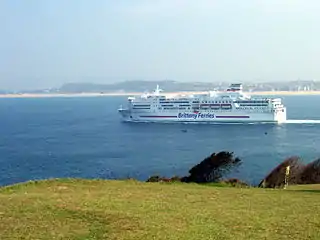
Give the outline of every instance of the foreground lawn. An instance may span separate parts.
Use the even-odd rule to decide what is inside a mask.
[[[320,239],[320,187],[316,185],[291,187],[286,190],[260,189],[245,189],[226,187],[203,186],[192,184],[184,184],[146,183],[127,180],[126,181],[80,180],[63,179],[43,181],[34,183],[21,184],[0,189],[0,239],[139,239],[230,239],[234,240],[263,239]]]

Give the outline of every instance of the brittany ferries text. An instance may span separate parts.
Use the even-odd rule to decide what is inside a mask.
[[[200,113],[180,113],[178,114],[178,118],[191,118],[195,119],[200,118],[214,118],[214,114],[208,113],[202,113],[198,112]]]

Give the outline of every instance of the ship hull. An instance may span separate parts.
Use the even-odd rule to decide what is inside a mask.
[[[210,123],[214,122],[221,123],[239,123],[243,122],[280,123],[286,121],[286,113],[285,108],[283,111],[275,112],[260,113],[248,112],[234,112],[230,111],[210,112],[205,111],[197,112],[179,112],[179,113],[171,111],[163,112],[133,112],[126,110],[119,111],[122,117],[122,120],[128,122],[193,122]]]

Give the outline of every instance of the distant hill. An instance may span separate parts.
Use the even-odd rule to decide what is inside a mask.
[[[80,83],[69,83],[65,84],[57,90],[62,93],[98,92],[102,92],[106,93],[111,92],[139,92],[152,91],[158,83],[160,87],[166,92],[185,91],[203,91],[217,89],[224,89],[231,83],[227,82],[180,82],[171,80],[151,81],[136,80],[134,81],[126,81],[117,83],[109,84]],[[320,82],[312,81],[280,81],[276,82],[250,83],[243,83],[243,87],[244,91],[291,91],[314,90],[320,90]]]
[[[139,92],[150,91],[156,88],[156,85],[159,84],[160,88],[167,92],[176,91],[199,91],[211,89],[220,86],[217,84],[201,82],[203,83],[194,83],[180,82],[169,80],[163,80],[161,81],[128,81],[110,84],[104,84],[82,83],[69,83],[65,84],[59,88],[59,92],[66,93],[92,92]]]
[[[108,84],[86,83],[87,82],[79,83],[68,83],[64,84],[60,87],[56,88],[22,91],[15,91],[15,93],[91,93],[119,93],[138,92],[153,91],[159,83],[159,87],[165,91],[163,92],[192,91],[204,91],[216,89],[224,89],[229,86],[230,82],[180,82],[172,80],[149,81],[145,80],[133,80],[131,81],[125,81],[116,83]],[[312,81],[298,80],[296,81],[288,81],[266,82],[243,82],[243,90],[248,92],[263,91],[299,91],[320,90],[320,81]],[[0,94],[13,93],[9,91],[0,90]],[[237,81],[233,82],[237,84]]]

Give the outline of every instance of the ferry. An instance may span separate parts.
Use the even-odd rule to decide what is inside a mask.
[[[120,106],[118,111],[123,121],[136,122],[216,122],[223,123],[244,122],[281,123],[286,121],[286,108],[283,104],[281,98],[273,98],[253,97],[243,92],[243,87],[241,83],[234,83],[224,90],[220,91],[215,90],[206,92],[201,94],[197,94],[170,96],[161,93],[162,91],[158,84],[154,91],[150,93],[145,93],[138,97],[128,97],[126,107]]]

